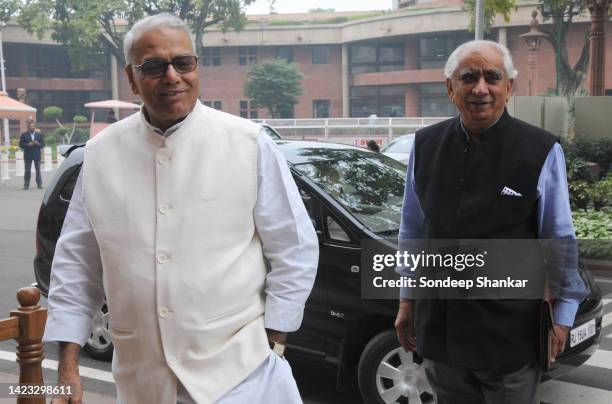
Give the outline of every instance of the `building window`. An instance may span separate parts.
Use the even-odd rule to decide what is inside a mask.
[[[205,47],[202,51],[202,66],[220,66],[221,64],[220,48],[218,47],[207,48]]]
[[[242,65],[247,65],[256,64],[257,62],[257,47],[240,47],[239,50],[239,64]]]
[[[419,85],[420,91],[420,115],[426,117],[449,117],[457,115],[457,111],[453,103],[449,100],[445,84],[441,83],[428,83]]]
[[[312,47],[312,64],[329,64],[331,57],[331,46],[325,45],[317,45]]]
[[[380,72],[404,70],[405,66],[405,47],[403,43],[398,42],[392,43],[370,43],[350,45],[349,52],[350,68],[351,74],[359,74],[375,72]]]
[[[294,119],[295,114],[294,113],[294,106],[292,105],[290,106],[286,106],[279,111],[280,113],[280,118],[283,119]]]
[[[375,114],[379,117],[405,117],[405,86],[357,86],[351,88],[350,95],[350,117],[368,117]]]
[[[330,100],[314,100],[313,103],[313,117],[316,118],[330,118],[330,104],[331,104]]]
[[[473,39],[473,38],[466,33],[461,33],[461,34],[449,36],[433,36],[423,37],[419,39],[419,69],[436,69],[443,68],[448,58],[454,49],[463,43]]]
[[[276,58],[281,59],[285,59],[288,63],[292,63],[294,59],[293,51],[293,47],[287,46],[283,46],[281,47],[277,47],[276,50]]]
[[[205,101],[203,102],[205,106],[219,110],[222,110],[222,102],[220,101]]]
[[[257,109],[253,107],[252,102],[248,100],[241,100],[239,104],[240,104],[240,115],[242,118],[251,119],[258,119],[258,113]]]
[[[103,54],[87,52],[86,55],[87,59],[95,58],[95,68],[82,70],[74,69],[72,65],[66,48],[62,46],[4,42],[4,49],[6,77],[52,78],[89,78],[99,80],[105,80],[110,79],[110,75],[109,58]]]

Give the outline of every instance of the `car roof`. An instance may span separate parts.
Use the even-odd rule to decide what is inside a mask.
[[[293,165],[323,161],[329,161],[349,158],[353,158],[359,155],[368,155],[376,153],[367,149],[344,144],[314,141],[288,140],[274,140],[279,149],[289,164]],[[82,162],[84,151],[84,143],[71,148],[67,154],[79,162]]]
[[[381,152],[385,152],[387,150],[393,145],[405,139],[409,138],[413,139],[415,138],[415,134],[413,132],[412,134],[408,134],[397,137],[399,138],[394,139],[386,145],[381,149]]]
[[[343,144],[325,142],[313,141],[285,140],[279,140],[275,142],[283,155],[288,162],[293,165],[323,161],[328,161],[354,157],[360,155],[371,154],[375,152],[362,148]]]

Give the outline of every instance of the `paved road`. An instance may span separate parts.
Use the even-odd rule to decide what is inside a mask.
[[[34,231],[38,208],[44,192],[36,189],[21,191],[21,179],[14,179],[0,187],[0,317],[4,317],[16,306],[15,292],[18,288],[33,282],[32,261],[34,247]],[[542,387],[541,403],[552,404],[612,404],[612,279],[597,279],[606,299],[604,323],[605,327],[600,349],[586,364],[558,380],[545,382]],[[292,364],[305,404],[353,404],[361,402],[357,393],[339,393],[334,390],[335,375],[331,371],[301,364]],[[110,364],[89,359],[84,353],[80,362],[86,390],[86,403],[107,404],[114,403],[115,392],[110,373]],[[15,343],[11,341],[0,342],[0,383],[14,382],[17,369],[14,360]],[[45,381],[54,382],[57,376],[56,372],[57,346],[49,343],[46,347],[46,357],[44,373]],[[0,403],[14,402],[14,400],[0,398]],[[49,174],[45,172],[44,177],[46,184]]]

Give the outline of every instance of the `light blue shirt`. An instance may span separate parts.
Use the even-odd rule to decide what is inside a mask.
[[[537,188],[538,197],[537,216],[539,237],[543,239],[567,239],[576,240],[570,207],[564,154],[560,145],[555,143],[545,161],[539,176]],[[401,222],[399,236],[399,240],[420,239],[424,233],[424,223],[425,217],[415,190],[414,168],[415,162],[414,145],[409,159]],[[578,307],[588,293],[586,286],[576,270],[565,272],[563,284],[559,286],[559,297],[555,300],[554,309],[554,322],[559,325],[572,327]],[[400,298],[410,298],[408,288],[402,288],[400,292]],[[575,265],[569,267],[577,268],[577,253],[574,258]]]

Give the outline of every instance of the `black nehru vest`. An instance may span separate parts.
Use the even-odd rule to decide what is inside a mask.
[[[515,239],[538,238],[537,214],[537,184],[543,164],[557,139],[546,131],[513,118],[505,110],[497,123],[478,135],[477,141],[468,141],[457,117],[428,127],[417,132],[415,143],[415,162],[414,173],[416,189],[425,217],[425,239]],[[417,300],[415,306],[418,351],[425,358],[454,365],[511,371],[537,361],[539,300]],[[500,193],[505,186],[519,193],[522,197],[504,197]]]

